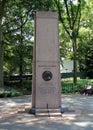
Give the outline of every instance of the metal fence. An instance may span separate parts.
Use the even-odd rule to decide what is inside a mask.
[[[61,77],[62,79],[67,78],[72,78],[73,77],[73,73],[71,72],[67,73],[61,73]],[[85,72],[77,72],[77,77],[79,77],[81,79],[85,79],[87,77],[87,73]]]

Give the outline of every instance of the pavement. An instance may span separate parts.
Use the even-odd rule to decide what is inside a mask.
[[[64,112],[61,117],[35,117],[35,116],[28,113],[28,112],[31,107],[31,102],[32,100],[30,95],[23,96],[19,97],[11,98],[0,98],[0,130],[53,130],[51,129],[56,130],[93,130],[93,96],[83,96],[78,94],[72,95],[65,95],[63,94],[61,98],[62,102],[63,105],[68,108],[68,111]]]

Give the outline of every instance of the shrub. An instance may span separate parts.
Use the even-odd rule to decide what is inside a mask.
[[[4,90],[0,92],[0,98],[7,97],[14,97],[21,96],[23,94],[21,93],[16,90],[12,89],[11,91],[4,91]]]

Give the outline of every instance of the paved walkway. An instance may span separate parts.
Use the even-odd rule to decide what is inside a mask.
[[[4,98],[0,99],[0,130],[53,130],[51,129],[56,130],[93,130],[93,97],[91,96],[73,95],[62,95],[62,104],[63,104],[69,108],[69,110],[75,110],[66,112],[62,115],[62,117],[42,117],[37,118],[33,115],[28,114],[28,112],[26,111],[24,111],[24,109],[28,111],[31,106],[31,96],[27,96],[14,98]]]

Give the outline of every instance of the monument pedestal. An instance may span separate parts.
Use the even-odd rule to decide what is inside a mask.
[[[59,107],[58,109],[36,109],[36,114],[35,112],[36,117],[54,117],[61,116],[61,115]]]
[[[55,12],[36,12],[35,19],[35,41],[34,50],[33,69],[33,76],[32,95],[32,110],[35,114],[36,116],[45,115],[56,115],[56,116],[61,114],[60,109],[61,103],[60,78],[60,62],[59,53],[58,28],[58,14]]]

